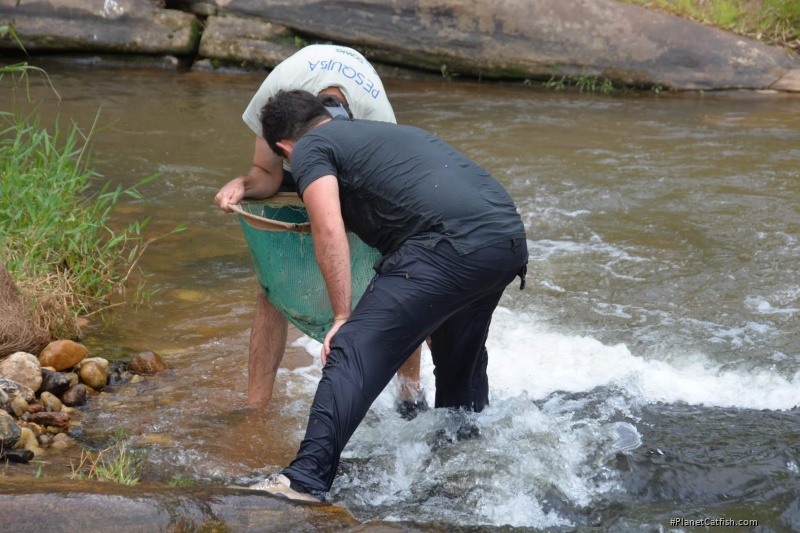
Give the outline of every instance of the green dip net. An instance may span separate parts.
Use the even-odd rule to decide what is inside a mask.
[[[304,333],[321,342],[332,324],[333,314],[325,284],[317,263],[306,209],[295,195],[273,197],[265,201],[245,202],[232,208],[237,212],[252,257],[257,279],[266,297],[283,315]],[[381,256],[377,250],[368,246],[355,235],[348,232],[351,259],[352,293],[353,306],[357,303],[375,273],[371,266]]]

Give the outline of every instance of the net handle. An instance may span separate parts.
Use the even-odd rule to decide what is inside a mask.
[[[298,233],[311,233],[311,226],[309,222],[299,223],[292,223],[270,219],[251,213],[245,210],[238,204],[232,204],[227,207],[241,216],[243,221],[253,228],[269,231],[288,231]],[[295,195],[284,195],[280,194],[269,198],[265,203],[280,203],[292,205],[301,205],[299,198]]]

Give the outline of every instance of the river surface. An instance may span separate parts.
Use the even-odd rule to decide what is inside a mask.
[[[508,288],[495,315],[489,338],[491,405],[474,418],[482,437],[458,442],[446,414],[432,410],[407,423],[393,409],[396,383],[389,385],[349,444],[330,498],[362,520],[411,521],[457,527],[512,526],[534,530],[691,531],[682,520],[757,520],[761,529],[736,525],[724,531],[800,531],[800,231],[800,97],[758,94],[593,94],[552,91],[524,85],[385,79],[399,121],[431,130],[489,169],[511,191],[526,225],[530,258],[527,289]],[[74,121],[87,131],[99,109],[101,127],[92,146],[96,169],[110,181],[130,185],[157,171],[162,177],[141,189],[149,203],[125,199],[115,223],[150,216],[150,237],[186,222],[188,230],[151,244],[140,264],[153,294],[149,308],[118,307],[95,322],[85,341],[94,355],[125,359],[144,349],[161,353],[172,369],[142,384],[124,386],[84,407],[87,444],[99,443],[119,427],[131,432],[134,444],[150,449],[148,480],[187,478],[199,483],[233,483],[286,466],[298,447],[319,373],[319,344],[294,330],[269,410],[245,410],[248,337],[256,288],[250,257],[237,219],[216,209],[212,199],[218,188],[250,166],[254,137],[239,117],[263,76],[71,67],[46,65],[61,102],[34,75],[32,93],[48,123]],[[434,390],[431,358],[423,353],[423,382],[431,404]],[[11,104],[7,77],[0,98],[4,110]]]

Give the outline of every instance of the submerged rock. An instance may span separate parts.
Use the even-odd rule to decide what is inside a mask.
[[[0,484],[0,514],[3,518],[3,531],[90,531],[94,533],[116,533],[134,524],[137,531],[235,531],[239,533],[274,531],[330,532],[335,531],[376,531],[362,525],[345,509],[334,505],[292,502],[261,491],[220,487],[175,487],[145,483],[133,486],[110,483],[66,481],[45,478],[20,481],[13,480]],[[422,531],[416,528],[403,528],[404,532]]]
[[[168,364],[157,354],[151,351],[145,351],[136,355],[129,364],[128,369],[132,372],[140,374],[155,374],[168,371]]]
[[[4,459],[11,462],[22,463],[26,463],[30,461],[34,458],[35,454],[29,450],[25,449],[23,450],[0,450],[0,460]]]

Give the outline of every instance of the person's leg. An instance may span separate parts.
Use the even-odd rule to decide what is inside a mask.
[[[421,349],[420,345],[396,373],[400,387],[398,393],[398,397],[395,403],[395,409],[402,418],[408,420],[412,420],[417,417],[420,413],[427,411],[429,407],[427,403],[420,379]]]
[[[341,452],[377,397],[389,383],[398,369],[422,339],[408,342],[415,327],[405,328],[406,334],[396,335],[400,328],[386,328],[386,320],[381,320],[377,315],[390,319],[396,316],[393,312],[378,313],[372,307],[367,318],[355,311],[348,322],[343,325],[331,341],[331,350],[314,398],[305,435],[296,458],[282,473],[292,480],[298,481],[313,494],[329,491],[337,470]]]
[[[488,355],[485,346],[493,313],[505,289],[518,275],[524,278],[528,257],[527,248],[522,240],[504,242],[484,248],[462,257],[459,267],[466,277],[474,277],[478,286],[482,286],[482,290],[475,292],[473,298],[446,319],[431,335],[431,349],[435,370],[436,388],[435,407],[457,407],[479,412],[487,405],[489,388],[487,375]]]
[[[415,402],[419,400],[422,392],[422,386],[420,381],[421,347],[420,345],[397,372],[397,376],[400,384],[400,389],[398,393],[398,399],[403,402]]]
[[[378,274],[362,297],[350,318],[332,339],[330,353],[312,405],[305,437],[295,459],[282,473],[313,493],[328,491],[334,479],[342,450],[374,401],[410,354],[434,331],[461,308],[489,294],[499,299],[498,293],[513,279],[523,263],[519,254],[506,253],[503,258],[484,261],[481,254],[476,261],[463,260],[449,245],[440,251],[441,245],[433,251],[408,244],[384,259]],[[433,350],[437,350],[437,338],[432,338]]]
[[[272,395],[276,375],[284,354],[288,328],[288,321],[270,302],[259,289],[257,299],[253,325],[250,336],[248,371],[248,405],[252,407],[263,407],[267,406]]]
[[[502,288],[467,305],[453,315],[432,333],[432,356],[435,368],[435,407],[461,407],[467,410],[479,412],[488,404],[489,387],[487,374],[488,354],[485,345],[493,312],[503,292]]]
[[[435,407],[458,407],[479,413],[488,403],[489,388],[487,372],[488,354],[485,346],[493,313],[499,302],[507,285],[518,275],[525,276],[521,269],[527,262],[527,249],[521,241],[502,243],[482,249],[461,258],[461,267],[466,272],[481,270],[484,278],[483,290],[476,293],[474,298],[451,315],[431,334],[431,348],[435,371],[435,384],[436,388]]]
[[[423,281],[413,273],[418,254],[395,252],[389,261],[384,261],[379,274],[364,293],[351,316],[332,339],[331,350],[313,401],[305,436],[295,459],[282,472],[286,477],[301,484],[312,493],[328,491],[334,479],[342,450],[374,401],[413,351],[418,348],[430,331],[438,325],[426,312],[430,307],[423,297],[417,297],[418,283]],[[413,282],[405,277],[409,271],[413,277]]]

